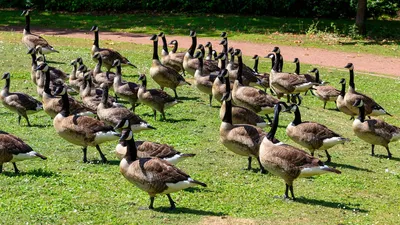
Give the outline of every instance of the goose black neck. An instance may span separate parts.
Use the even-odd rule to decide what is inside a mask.
[[[95,38],[94,39],[93,45],[95,45],[98,49],[99,47],[99,36],[98,31],[94,31]]]
[[[46,94],[51,95],[50,84],[50,72],[48,69],[45,73],[45,79],[44,90],[43,90]]]
[[[274,118],[272,124],[271,130],[268,132],[267,136],[268,140],[273,141],[278,127],[279,119],[279,108],[276,106],[274,110]]]
[[[117,75],[121,76],[122,74],[121,65],[117,65],[119,66],[116,66],[116,75]]]
[[[145,79],[143,79],[142,81],[142,85],[145,89],[147,85],[147,80]]]
[[[225,44],[223,46],[223,50],[225,54],[228,54],[228,38],[226,37],[222,39],[226,40],[225,41]]]
[[[226,68],[226,57],[225,59],[221,59],[221,70]]]
[[[107,103],[109,95],[108,91],[108,87],[106,84],[106,86],[103,90],[102,96],[101,103],[103,103],[104,106],[107,106]]]
[[[277,53],[272,59],[273,59],[272,68],[272,70],[276,71],[274,72],[279,72],[279,57]]]
[[[189,50],[190,57],[191,56],[193,56],[195,49],[197,45],[197,37],[195,36],[193,37],[192,38],[192,44]]]
[[[202,49],[201,47],[201,51],[203,58],[205,54],[205,51],[204,46]]]
[[[358,119],[362,122],[366,121],[365,120],[365,107],[364,105],[360,107],[358,107],[359,109],[359,114],[357,118]]]
[[[10,86],[10,79],[8,79],[10,78],[6,79],[6,83],[5,84],[4,89],[7,89],[8,90]]]
[[[299,109],[297,106],[296,109],[294,113],[295,115],[294,120],[291,122],[295,125],[297,125],[302,123],[300,110]]]
[[[169,53],[168,50],[167,42],[165,36],[162,37],[163,46],[163,50],[168,54]]]
[[[283,59],[283,58],[281,54],[279,53],[278,52],[279,58],[278,57],[279,61],[279,72],[282,72],[283,66],[283,62],[284,64]]]
[[[229,76],[226,76],[225,78],[226,92],[227,93],[231,92],[230,91],[230,83]]]
[[[350,75],[349,84],[351,88],[355,89],[354,76],[354,70],[352,69],[350,69],[349,72]]]
[[[212,53],[213,49],[211,45],[209,48],[208,46],[209,52],[208,50],[208,55],[207,55],[210,59],[211,61],[212,57]]]
[[[198,66],[198,70],[202,70],[203,68],[203,57],[199,57],[198,59],[199,63]]]
[[[259,59],[255,59],[253,69],[257,74],[258,72],[258,67]]]
[[[315,74],[316,82],[316,83],[320,83],[319,71],[317,70]]]
[[[345,95],[345,83],[342,83],[341,85],[341,89],[340,96],[344,97]]]
[[[158,53],[158,40],[154,40],[156,41],[153,41],[153,60],[159,60]]]
[[[177,52],[178,47],[178,43],[176,41],[172,50],[173,53]]]
[[[242,76],[243,70],[243,65],[242,56],[238,56],[238,71],[237,78],[240,84],[243,84]]]
[[[300,63],[298,62],[296,62],[295,74],[299,75],[300,73]]]
[[[225,113],[223,117],[222,121],[227,123],[232,124],[232,104],[231,100],[225,100]],[[229,86],[229,83],[226,83],[227,86]]]
[[[27,33],[30,33],[30,15],[26,15],[28,16],[25,16],[26,22],[25,29]]]
[[[70,105],[69,104],[68,93],[66,92],[62,95],[61,99],[62,97],[62,109],[60,113],[63,117],[68,117],[70,115],[69,112]]]
[[[137,150],[133,136],[132,139],[128,140],[126,140],[126,144],[127,148],[126,156],[125,156],[127,161],[135,161],[137,158]]]
[[[36,66],[35,67],[37,66],[36,58],[36,54],[31,54],[32,62],[32,66]]]

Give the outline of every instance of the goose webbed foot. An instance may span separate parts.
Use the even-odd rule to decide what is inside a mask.
[[[257,160],[259,164],[261,174],[266,174],[267,173],[265,169],[262,165],[259,157],[257,157]]]
[[[331,157],[327,150],[325,150],[326,156],[327,156],[327,160],[326,163],[330,163],[331,161]]]
[[[386,148],[388,155],[388,159],[391,159],[392,157],[392,155],[389,149],[389,147],[386,147]]]
[[[17,167],[15,162],[11,163],[13,164],[15,174],[18,174],[20,172]],[[1,174],[1,169],[3,168],[0,168],[0,172]]]
[[[250,155],[248,158],[248,165],[247,170],[251,170],[253,168],[251,166],[252,158]]]
[[[154,205],[153,207],[155,197],[150,197],[150,204],[148,208],[149,209],[154,209]]]

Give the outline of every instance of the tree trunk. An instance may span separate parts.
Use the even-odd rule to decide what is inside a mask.
[[[356,18],[356,25],[359,34],[364,35],[366,32],[365,22],[366,18],[367,6],[367,0],[358,0],[358,4]]]

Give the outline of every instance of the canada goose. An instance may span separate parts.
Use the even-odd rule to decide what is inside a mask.
[[[64,82],[68,77],[67,73],[57,68],[51,66],[47,66],[49,67],[50,75],[51,82],[55,83],[58,81],[56,80],[61,80],[61,82]],[[37,65],[39,65],[43,63],[47,63],[43,55],[40,55],[36,57]]]
[[[79,64],[83,63],[81,58],[79,57],[71,62],[70,64],[73,68],[73,69],[69,76],[69,86],[75,90],[75,91],[79,92],[80,88],[83,84],[84,80],[82,76],[78,76],[78,64]]]
[[[177,52],[178,47],[178,43],[177,40],[173,40],[168,44],[173,45],[173,49],[169,52],[171,62],[178,65],[180,68],[181,69],[177,72],[182,71],[183,75],[186,76],[184,67],[183,66],[183,62],[185,54],[185,52]]]
[[[204,74],[217,73],[221,70],[220,69],[218,66],[218,62],[211,60],[203,60],[203,68]],[[204,58],[205,54],[205,49],[203,45],[201,44],[199,44],[197,48],[198,49],[200,50]],[[196,62],[195,60],[196,64],[193,65],[198,66],[198,61]],[[196,67],[197,70],[198,67]],[[196,58],[195,56],[194,58]]]
[[[375,155],[374,150],[375,145],[380,145],[385,147],[387,151],[389,160],[392,156],[388,144],[392,142],[396,141],[400,139],[400,128],[377,119],[373,119],[365,120],[365,110],[364,103],[362,99],[357,99],[353,105],[359,109],[359,113],[357,118],[353,122],[352,128],[355,135],[367,143],[371,144],[371,155],[373,156]]]
[[[307,81],[312,82],[319,83],[317,82],[316,81],[316,77],[312,75],[308,74],[300,74],[300,62],[298,58],[294,58],[293,64],[294,62],[296,66],[294,73],[295,74],[305,78]],[[304,94],[305,96],[308,93],[308,89]]]
[[[77,145],[82,146],[83,154],[83,162],[87,163],[87,146],[95,146],[99,153],[104,164],[108,161],[102,152],[99,146],[102,143],[110,141],[117,140],[120,135],[112,129],[113,127],[104,124],[104,122],[98,120],[91,117],[86,116],[72,115],[69,112],[69,106],[68,95],[65,87],[62,87],[57,95],[61,95],[62,103],[62,108],[61,112],[57,114],[53,121],[53,125],[58,135],[67,141],[73,144]]]
[[[194,54],[197,44],[197,36],[196,32],[191,30],[190,32],[190,36],[192,40],[191,46],[190,47],[187,51],[184,56],[183,63],[183,67],[185,71],[192,75],[194,75],[195,71],[197,67],[196,65],[197,61],[198,60],[194,59]]]
[[[310,150],[312,156],[314,156],[314,150],[325,150],[327,158],[327,163],[331,162],[331,157],[327,150],[332,147],[338,144],[343,144],[348,141],[350,141],[349,139],[345,138],[331,130],[327,127],[319,123],[308,121],[301,121],[301,114],[298,106],[294,104],[290,106],[290,111],[294,112],[295,117],[293,121],[287,126],[286,131],[287,136],[291,138],[295,142],[300,145]]]
[[[241,58],[242,66],[242,84],[246,86],[259,86],[265,88],[262,84],[260,79],[257,78],[255,73],[253,72],[251,68],[250,68],[244,64],[243,63],[242,56],[243,55],[239,54],[237,56]],[[229,48],[228,52],[231,56],[231,58],[226,68],[228,71],[230,78],[233,80],[237,79],[238,73],[239,63],[235,63],[235,51],[233,48]]]
[[[62,109],[62,103],[63,105],[61,98],[52,94],[50,88],[50,74],[47,63],[43,63],[36,68],[36,70],[41,71],[44,73],[45,77],[44,82],[45,80],[42,96],[43,108],[46,114],[47,114],[52,118],[54,118]],[[72,115],[78,113],[84,115],[89,115],[93,117],[94,113],[73,98],[69,96],[69,104]]]
[[[46,161],[46,157],[32,150],[32,148],[19,138],[13,135],[3,131],[0,131],[0,172],[2,174],[3,164],[10,161],[13,165],[15,173],[20,173],[16,165],[16,162],[25,160],[29,159],[40,158]]]
[[[244,107],[232,105],[232,120],[233,124],[247,124],[263,128],[267,126],[267,124],[264,119],[263,119],[254,112]],[[223,101],[220,110],[220,119],[222,120],[226,112],[226,101]],[[230,89],[230,85],[225,85],[227,95],[231,93]],[[229,78],[229,76],[225,76],[225,82],[223,83],[230,83]]]
[[[159,111],[162,115],[162,119],[164,120],[166,119],[164,110],[169,108],[179,103],[176,99],[169,95],[164,91],[157,89],[147,89],[147,79],[145,75],[141,74],[139,78],[142,82],[142,84],[139,88],[138,93],[138,101],[152,108],[154,115],[154,120],[156,120],[156,111]]]
[[[224,52],[227,56],[228,54],[228,43],[227,32],[223,31],[223,33],[222,31],[220,37],[224,38],[223,39],[219,44],[223,46],[223,51],[221,52]],[[222,67],[221,69],[223,69]]]
[[[365,109],[365,115],[368,116],[374,116],[387,115],[392,116],[392,115],[385,111],[385,109],[374,101],[373,99],[368,96],[358,92],[355,90],[354,73],[354,67],[352,63],[348,63],[345,67],[345,68],[349,69],[350,78],[349,83],[349,88],[344,98],[344,100],[348,109],[352,111],[354,114],[358,115],[358,108],[354,106],[354,103],[359,99],[363,100],[364,105]]]
[[[213,60],[213,56],[215,52],[216,53],[213,49],[212,43],[211,42],[207,42],[205,46],[204,47],[208,48],[208,53],[205,59],[206,60]]]
[[[217,76],[216,75],[208,74],[203,73],[203,56],[202,52],[195,52],[197,53],[193,56],[198,59],[199,63],[198,62],[198,67],[195,72],[194,77],[195,79],[194,84],[197,89],[204,93],[208,94],[209,96],[209,105],[212,106],[212,87],[213,83]]]
[[[275,107],[273,126],[267,135],[262,140],[259,150],[261,164],[271,173],[280,177],[284,180],[286,185],[285,194],[285,198],[289,198],[288,192],[290,189],[293,201],[295,198],[293,191],[293,181],[297,178],[314,176],[315,175],[319,175],[330,172],[340,174],[341,171],[327,166],[320,160],[299,149],[281,142],[274,137],[277,130],[279,119],[279,112],[281,111],[281,107],[278,103]]]
[[[266,88],[269,88],[269,74],[267,73],[259,73],[258,68],[259,61],[259,57],[257,54],[253,56],[252,59],[254,59],[254,65],[252,70],[255,75],[260,81],[260,84],[263,88],[264,86],[264,91],[266,91]],[[272,91],[271,89],[271,93],[272,95]]]
[[[346,103],[344,99],[345,95],[345,91],[346,81],[343,77],[340,81],[341,86],[341,90],[339,95],[336,100],[336,105],[339,110],[340,111],[346,114],[351,116],[350,120],[354,119],[354,116],[357,114],[353,113],[349,108],[348,110]]]
[[[91,52],[92,58],[96,52],[100,52],[103,64],[107,69],[107,72],[109,72],[115,59],[119,59],[122,65],[128,65],[137,68],[134,64],[133,64],[125,57],[124,57],[118,52],[114,50],[107,48],[100,48],[99,45],[99,29],[97,25],[95,25],[89,30],[94,32],[94,40]]]
[[[273,112],[275,104],[281,104],[287,105],[263,91],[256,88],[247,86],[243,86],[242,79],[242,70],[243,66],[241,54],[242,54],[240,50],[236,48],[235,53],[238,57],[239,66],[237,76],[237,78],[234,83],[232,90],[232,95],[234,102],[238,105],[249,109],[257,113],[262,113],[266,115],[270,123],[271,121],[269,118],[268,114]]]
[[[10,84],[10,73],[7,72],[3,74],[1,80],[5,79],[6,83],[0,94],[0,100],[6,108],[18,114],[18,123],[20,126],[21,117],[24,117],[29,127],[31,126],[27,115],[32,114],[38,112],[43,109],[42,103],[35,99],[31,96],[24,93],[16,92],[9,92]]]
[[[49,44],[45,39],[38,35],[32,34],[30,30],[30,16],[29,14],[31,10],[29,8],[28,10],[24,10],[21,15],[21,16],[25,16],[26,23],[25,27],[23,31],[23,36],[22,41],[28,49],[36,49],[37,45],[42,47],[42,52],[43,54],[47,54],[55,52],[60,53],[50,45]]]
[[[176,50],[174,46],[175,52],[169,52],[168,50],[168,46],[165,35],[163,32],[161,32],[157,35],[162,38],[163,46],[161,54],[161,63],[166,66],[172,68],[178,72],[183,71],[183,61],[184,53],[176,53]],[[177,47],[177,41],[173,42],[170,43],[176,43],[176,45],[173,45]]]
[[[262,137],[267,134],[260,128],[252,125],[244,124],[238,124],[234,125],[232,118],[232,103],[231,101],[232,97],[231,93],[228,92],[224,94],[222,99],[225,101],[225,105],[226,109],[220,127],[220,142],[229,150],[239,155],[248,157],[248,170],[251,170],[251,165],[252,157],[257,158],[260,168],[261,173],[265,173],[265,171],[259,160],[259,151],[260,142],[262,139]]]
[[[227,70],[226,69],[222,69],[215,80],[214,81],[212,85],[212,94],[214,99],[221,103],[222,103],[222,99],[223,95],[226,91],[226,84],[224,80],[224,78],[227,74]],[[229,85],[230,89],[234,88],[233,87],[233,83],[231,81]]]
[[[187,85],[185,84],[190,85],[176,70],[172,69],[161,64],[161,63],[158,56],[158,37],[157,35],[153,35],[150,40],[154,41],[153,42],[153,57],[152,64],[150,70],[150,74],[153,79],[156,83],[160,85],[161,89],[165,87],[171,88],[174,92],[175,96],[175,98],[179,98],[178,97],[176,90],[177,86]]]
[[[103,91],[101,101],[97,108],[97,114],[100,120],[104,121],[107,124],[116,127],[122,120],[126,120],[129,122],[130,128],[133,132],[139,132],[143,130],[156,129],[150,125],[144,120],[137,115],[133,113],[125,107],[114,107],[109,103],[108,98],[108,85],[101,84]]]
[[[200,185],[206,188],[206,184],[192,179],[191,177],[171,164],[164,160],[157,158],[145,158],[137,159],[137,150],[133,136],[133,132],[129,130],[124,130],[120,139],[126,141],[127,150],[125,156],[120,163],[120,170],[122,174],[127,180],[135,185],[142,190],[147,192],[150,197],[150,202],[149,209],[154,209],[153,203],[154,199],[157,194],[166,194],[169,200],[171,209],[175,209],[175,203],[169,194],[193,186]]]
[[[40,71],[39,72],[35,70],[37,66],[36,55],[35,49],[33,48],[32,48],[28,50],[27,54],[30,54],[31,56],[31,79],[34,84],[37,85],[37,81],[40,75],[41,74],[38,74]]]
[[[340,95],[340,91],[335,88],[331,86],[325,85],[318,86],[320,85],[316,86],[313,86],[312,89],[312,93],[325,103],[324,104],[323,108],[324,110],[328,101],[333,101],[336,105],[336,101],[339,95]],[[315,73],[315,81],[316,83],[320,83],[319,76],[319,70],[316,68],[315,68],[309,72],[314,73]]]
[[[93,70],[93,72],[94,82],[98,85],[104,83],[108,85],[110,89],[113,89],[113,82],[115,77],[115,73],[109,72],[110,71],[104,72],[101,71],[101,67],[103,63],[103,60],[100,52],[95,52],[92,57],[92,58],[98,62]]]
[[[120,62],[117,58],[113,63],[113,67],[116,67],[116,71],[113,84],[114,92],[116,96],[126,100],[131,104],[131,108],[134,113],[135,110],[135,106],[138,100],[137,94],[139,87],[139,85],[133,82],[122,81],[122,77],[121,66]]]

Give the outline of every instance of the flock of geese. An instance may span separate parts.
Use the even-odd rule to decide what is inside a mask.
[[[149,194],[151,210],[156,194],[167,194],[171,209],[175,208],[175,203],[169,194],[196,185],[207,187],[205,183],[195,180],[174,165],[182,160],[196,155],[178,152],[172,146],[148,141],[134,141],[134,133],[155,128],[135,114],[135,108],[139,103],[150,107],[153,111],[155,120],[157,111],[161,114],[161,118],[165,120],[165,110],[181,102],[177,93],[177,87],[184,85],[192,85],[183,76],[194,76],[194,86],[201,92],[208,95],[210,106],[213,98],[221,103],[220,114],[220,141],[227,149],[237,154],[248,158],[248,169],[251,169],[252,157],[257,160],[261,173],[269,172],[282,178],[286,183],[285,197],[289,199],[289,190],[294,201],[293,182],[296,178],[332,173],[340,174],[340,170],[330,167],[313,155],[316,150],[325,150],[327,162],[331,162],[331,157],[327,150],[338,144],[343,144],[349,140],[322,124],[310,121],[302,121],[299,105],[302,99],[299,94],[309,91],[324,102],[324,109],[327,102],[335,102],[338,110],[354,118],[353,130],[357,137],[372,145],[372,156],[376,145],[385,146],[389,159],[392,155],[387,144],[400,138],[400,128],[377,119],[365,119],[366,116],[391,115],[370,97],[356,91],[353,66],[350,62],[346,67],[350,75],[348,92],[346,92],[346,79],[341,80],[341,91],[320,80],[319,70],[315,68],[311,72],[316,75],[300,74],[299,59],[295,58],[296,68],[294,73],[282,72],[284,58],[277,46],[265,57],[271,59],[272,65],[270,73],[258,73],[258,55],[253,56],[255,63],[253,68],[246,66],[243,62],[241,49],[228,48],[227,32],[222,32],[220,45],[224,48],[221,53],[217,53],[210,42],[197,45],[196,31],[189,31],[192,42],[190,48],[185,52],[178,52],[178,43],[175,39],[168,44],[164,33],[152,35],[150,39],[153,43],[153,55],[150,70],[150,76],[162,89],[147,89],[147,75],[140,74],[141,84],[125,81],[122,75],[121,66],[137,67],[117,51],[99,46],[99,28],[93,25],[94,40],[91,52],[92,59],[98,63],[93,70],[89,70],[80,57],[71,62],[72,72],[68,75],[64,72],[47,64],[46,55],[58,51],[44,39],[30,32],[30,10],[26,10],[21,14],[27,18],[22,40],[28,49],[28,53],[32,58],[31,77],[41,101],[21,92],[10,92],[11,73],[4,73],[2,77],[6,83],[0,94],[0,100],[6,108],[18,115],[18,124],[23,116],[30,127],[28,115],[42,110],[52,118],[55,132],[66,141],[83,148],[83,162],[88,162],[86,153],[89,146],[96,147],[103,162],[108,162],[100,148],[101,143],[119,140],[115,150],[120,161],[120,171],[127,180]],[[3,163],[11,162],[18,173],[16,162],[33,158],[47,158],[35,151],[21,139],[4,131],[0,131],[0,174]],[[294,120],[286,127],[286,134],[295,142],[309,150],[311,154],[298,148],[281,142],[275,137],[281,112],[294,112]],[[116,101],[123,99],[130,103],[129,109]],[[160,37],[162,41],[161,58],[158,52],[158,41]],[[173,89],[174,97],[167,94],[163,88]],[[76,100],[70,93],[78,93],[81,101]],[[263,130],[268,124],[272,127],[268,133]],[[110,89],[114,92],[115,96],[109,96]],[[168,51],[168,45],[174,45],[172,50]],[[280,100],[283,96],[287,96],[287,101]],[[265,92],[268,87],[270,93]]]

